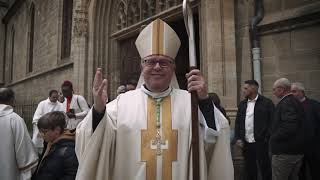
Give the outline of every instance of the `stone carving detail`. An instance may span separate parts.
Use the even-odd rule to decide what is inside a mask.
[[[157,14],[167,10],[173,7],[177,6],[181,4],[183,0],[117,0],[122,2],[117,3],[116,12],[118,13],[117,15],[117,19],[116,24],[117,30],[121,30],[125,28],[135,24],[143,20],[151,17]]]
[[[128,11],[128,26],[132,25],[140,21],[140,7],[138,5],[137,1],[131,1],[131,4],[129,4],[128,9],[129,13]]]
[[[144,9],[143,10],[144,18],[146,18],[150,17],[154,15],[156,10],[156,1],[154,0],[144,0],[143,5]]]
[[[74,23],[75,23],[73,31],[75,37],[87,37],[88,33],[88,12],[84,9],[76,9],[74,15]]]
[[[117,26],[118,30],[120,30],[124,28],[125,26],[126,28],[127,15],[126,11],[126,7],[124,3],[125,2],[121,2],[118,9],[118,21]]]

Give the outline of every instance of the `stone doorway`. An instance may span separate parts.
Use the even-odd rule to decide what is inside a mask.
[[[119,42],[120,46],[120,58],[121,62],[120,77],[120,84],[126,84],[128,80],[133,79],[138,81],[140,74],[140,57],[138,52],[135,46],[135,41],[137,37],[137,34]],[[180,88],[185,90],[187,87],[187,83],[185,75],[189,70],[189,54],[188,38],[183,19],[179,17],[179,19],[169,22],[167,22],[175,31],[178,35],[181,41],[181,46],[178,52],[177,56],[175,60],[176,66],[176,74]],[[199,26],[198,15],[194,15],[195,25],[195,31],[196,47],[198,63],[198,68],[200,64],[199,47]]]

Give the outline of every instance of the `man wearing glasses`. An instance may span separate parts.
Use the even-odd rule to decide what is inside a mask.
[[[214,179],[233,180],[233,167],[231,157],[229,139],[229,128],[228,121],[214,105],[208,95],[204,79],[199,70],[195,69],[186,74],[188,82],[188,91],[180,90],[176,82],[174,60],[180,46],[180,40],[172,28],[158,18],[143,29],[136,41],[136,45],[142,60],[142,73],[136,90],[126,92],[120,95],[113,101],[106,105],[107,95],[107,80],[102,77],[102,69],[98,68],[95,75],[93,88],[94,106],[85,119],[77,126],[76,151],[79,162],[79,167],[76,180],[101,179],[122,180],[126,179],[145,180],[171,180],[190,179],[192,170],[190,158],[191,148],[191,108],[190,91],[196,91],[198,96],[200,110],[199,115],[199,155],[201,180]]]
[[[34,175],[33,176],[32,180],[74,180],[77,172],[78,165],[78,161],[75,154],[75,130],[71,130],[65,129],[66,125],[66,116],[64,112],[58,111],[54,111],[46,114],[40,118],[37,125],[39,129],[39,133],[44,140],[44,141],[48,143],[46,147],[45,152],[40,162]]]

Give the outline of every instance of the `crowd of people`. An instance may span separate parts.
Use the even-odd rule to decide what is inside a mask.
[[[50,90],[48,99],[41,101],[38,105],[33,117],[33,132],[31,140],[25,124],[22,118],[13,112],[14,92],[8,88],[0,88],[0,100],[1,136],[2,134],[1,143],[0,156],[1,162],[0,179],[8,180],[23,179],[46,180],[57,179],[75,179],[78,166],[78,161],[75,154],[75,130],[80,121],[84,119],[89,110],[89,106],[83,96],[79,95],[73,94],[73,84],[69,81],[64,81],[61,87],[62,94],[59,94],[58,90]],[[5,169],[1,167],[7,167]]]
[[[299,82],[291,83],[287,78],[280,78],[273,84],[273,93],[279,101],[275,107],[271,100],[258,93],[259,84],[254,80],[245,81],[243,91],[244,91],[245,99],[239,103],[235,124],[235,137],[236,145],[242,149],[245,161],[246,171],[246,179],[251,180],[256,180],[259,178],[263,180],[315,180],[320,179],[320,174],[318,171],[320,167],[320,103],[315,100],[308,98],[305,93],[305,88],[303,84]]]
[[[94,104],[90,107],[83,96],[74,94],[72,82],[64,81],[61,86],[62,95],[56,90],[50,90],[48,99],[40,101],[33,117],[33,134],[31,138],[22,118],[13,112],[14,92],[9,88],[0,88],[0,179],[7,180],[68,180],[109,179],[114,180],[133,179],[142,180],[160,179],[173,180],[189,179],[198,172],[199,180],[234,180],[234,174],[230,146],[230,122],[217,94],[208,94],[206,84],[200,70],[194,69],[185,75],[188,83],[187,91],[175,88],[175,65],[174,60],[180,45],[180,40],[172,29],[164,22],[158,19],[144,28],[137,39],[136,45],[142,60],[141,65],[143,82],[139,85],[134,81],[129,80],[127,84],[117,88],[118,98],[108,103],[107,80],[103,78],[102,68],[98,68],[95,75],[92,89]],[[256,80],[246,80],[243,85],[244,100],[239,103],[235,122],[234,137],[235,145],[242,149],[245,162],[246,180],[320,180],[318,169],[320,164],[320,103],[307,97],[302,82],[291,83],[287,78],[280,78],[273,84],[273,93],[279,101],[275,106],[272,100],[258,93],[259,85]],[[191,125],[193,116],[199,119],[199,132],[196,140],[199,144],[198,155],[199,167],[192,166],[191,153],[191,146],[194,142]],[[191,111],[191,99],[190,92],[195,92],[199,107],[198,115]],[[197,167],[198,171],[193,171]]]

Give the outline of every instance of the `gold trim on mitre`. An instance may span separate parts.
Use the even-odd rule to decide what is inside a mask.
[[[167,24],[163,21],[159,19],[156,19],[144,28],[139,35],[135,43],[138,51],[142,59],[148,56],[153,55],[162,55],[167,56],[173,59],[175,59],[176,56],[180,47],[181,43],[179,38],[173,29]]]

